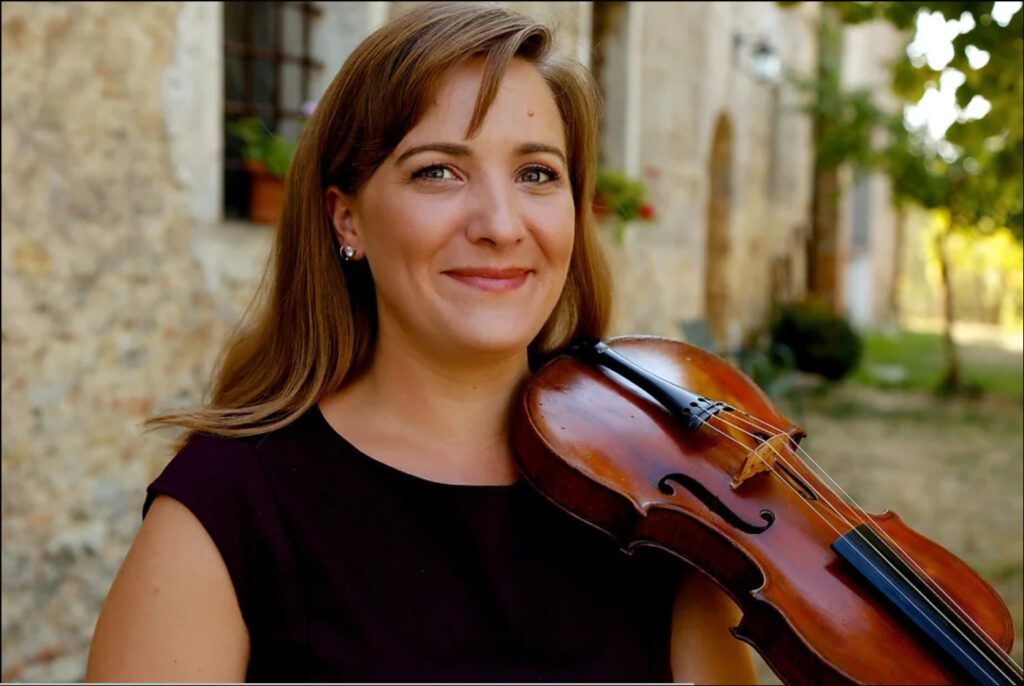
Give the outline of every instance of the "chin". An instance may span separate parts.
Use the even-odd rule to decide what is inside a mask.
[[[488,354],[513,353],[523,352],[536,335],[536,330],[523,328],[522,323],[506,322],[504,326],[500,324],[487,326],[466,326],[464,321],[462,326],[451,327],[446,333],[446,345],[451,349],[457,349]]]
[[[443,350],[496,355],[522,354],[540,331],[550,315],[550,311],[538,296],[524,302],[482,306],[476,303],[446,302],[437,312],[437,316],[423,323],[434,330],[438,340],[442,341]]]

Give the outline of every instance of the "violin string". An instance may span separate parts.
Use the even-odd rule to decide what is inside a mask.
[[[837,516],[847,524],[851,526],[851,530],[857,533],[867,545],[871,547],[877,553],[879,552],[870,541],[863,537],[841,513],[833,506],[822,498],[817,492],[812,485],[808,484],[808,486],[820,499],[831,507]],[[842,537],[841,532],[819,511],[811,506],[811,510],[817,514],[822,520],[838,537]],[[736,443],[742,447],[746,448],[739,440],[718,428],[706,422],[705,424],[710,428]],[[860,551],[854,548],[854,552],[858,555],[876,572],[881,573],[880,569]],[[923,615],[943,636],[949,639],[950,637],[946,631],[927,615]],[[980,665],[962,648],[957,646],[960,651],[971,663],[980,669]],[[1001,675],[1006,676],[1002,671],[999,666],[992,662],[990,658],[982,652],[982,655]],[[783,482],[787,487],[799,496],[799,494],[794,486],[780,476],[779,480]],[[968,636],[964,635],[962,631],[954,625],[954,627],[961,635],[972,647],[977,648]],[[913,602],[900,588],[894,588],[904,599],[913,604]],[[744,433],[748,433],[741,429],[722,419],[721,421],[727,425]],[[774,468],[765,461],[766,466],[777,476],[779,476]],[[935,610],[941,614],[941,611],[937,608],[926,598],[924,598]],[[779,457],[788,468],[789,464],[780,455]],[[893,570],[902,577],[902,575],[897,568]],[[883,558],[883,559],[890,567],[893,565]],[[769,445],[772,450],[778,454],[774,447]],[[904,581],[909,581],[904,577]]]
[[[818,492],[809,482],[807,485],[821,502],[825,503],[843,523],[851,527],[851,531],[860,537],[868,546],[882,557],[883,562],[893,569],[906,583],[911,583],[900,570],[882,556],[880,551],[860,532],[853,525],[838,509]],[[843,535],[822,513],[812,506],[808,505],[840,539]],[[997,664],[987,655],[979,650],[982,656],[1001,675],[1012,681],[1013,677],[1009,677],[1003,670],[1002,666]],[[705,425],[746,449],[745,445],[734,437],[705,421]],[[799,496],[797,489],[785,479],[780,476],[773,466],[762,460],[765,465],[791,490]],[[711,419],[718,419],[724,424],[753,438],[758,438],[717,415],[713,415]],[[927,615],[921,615],[947,639],[952,638],[946,631]],[[854,552],[862,558],[875,572],[882,573],[880,569],[860,551],[854,548]],[[974,648],[979,648],[957,625],[951,624],[958,634]],[[980,669],[982,668],[964,649],[954,642],[953,645],[973,664]],[[768,442],[769,447],[787,468],[791,468],[790,463]],[[913,605],[913,600],[897,587],[893,588],[907,601]],[[937,612],[942,615],[942,611],[925,596],[921,597]],[[801,502],[806,502],[802,497]]]
[[[843,497],[836,496],[841,500],[845,500],[860,521],[870,527],[887,540],[891,546],[903,553],[911,565],[915,567],[920,574],[932,581],[936,588],[946,599],[949,603],[963,614],[974,625],[976,629],[990,639],[982,628],[977,625],[974,621],[938,583],[933,580],[930,576],[884,529],[871,519],[869,514],[864,509],[802,446],[794,442],[796,449],[816,470],[816,474],[820,474],[827,481],[825,485],[834,492],[827,482],[831,482]],[[773,426],[768,422],[760,418],[740,410],[740,413],[760,422],[762,427],[771,431],[778,435],[786,433],[781,429]],[[740,416],[748,424],[756,426],[753,422]]]
[[[1020,667],[955,600],[906,552],[882,527],[872,520],[870,516],[850,494],[798,443],[794,443],[796,448],[816,469],[824,479],[824,484],[841,502],[845,499],[853,512],[860,521],[887,540],[890,545],[903,554],[906,559],[919,573],[932,582],[932,586],[939,592],[952,607],[959,611],[963,618],[991,643],[990,647],[1002,652],[1019,670]],[[776,435],[788,435],[783,430],[760,418],[738,409],[738,418],[750,425],[757,426],[750,418],[760,423],[762,429],[767,429]],[[843,497],[839,496],[828,482],[831,482]]]
[[[1019,669],[1014,660],[987,634],[985,630],[981,628],[967,612],[945,593],[944,589],[936,582],[922,569],[916,563],[911,556],[890,538],[883,529],[877,526],[873,529],[884,535],[899,549],[903,552],[906,557],[914,564],[923,575],[931,581],[935,588],[943,593],[949,600],[953,607],[955,607],[968,622],[974,626],[974,627],[980,635],[980,637],[976,637],[987,641],[990,648],[994,650],[1000,654]],[[835,508],[835,506],[822,497],[812,485],[808,484],[807,485],[823,502],[825,502],[846,525],[851,526],[851,530],[869,546],[876,552],[880,554],[878,548],[853,526],[851,522]],[[785,457],[773,446],[769,444],[769,448],[775,453],[787,468],[792,469],[792,464],[786,461]],[[741,428],[722,418],[720,418],[723,423],[743,433],[756,439],[756,436],[745,431]],[[926,596],[922,596],[934,610],[944,617],[948,623],[950,619],[944,615],[943,611],[930,601]],[[976,644],[961,630],[954,624],[950,622],[960,635],[968,641],[973,647],[977,648]],[[883,561],[889,566],[906,581],[909,583],[909,580],[891,563],[883,557]],[[842,503],[842,499],[825,483],[825,487]],[[863,523],[871,528],[871,523],[861,518],[862,523]],[[786,435],[781,430],[776,429],[778,435]],[[988,656],[985,656],[989,663],[996,666]],[[826,471],[819,466],[817,467],[824,473]],[[997,667],[1001,674],[1005,675],[999,667]],[[792,486],[787,483],[787,486],[794,490]],[[731,439],[733,440],[742,446],[736,439]],[[755,419],[759,419],[759,421],[764,421],[755,417]],[[771,468],[771,465],[765,465]],[[746,445],[742,447],[746,449]],[[860,518],[859,513],[857,518]],[[772,470],[774,474],[776,472]],[[780,480],[785,481],[785,479]]]
[[[806,484],[814,493],[818,499],[825,503],[845,525],[850,527],[852,532],[856,535],[877,554],[882,555],[872,541],[868,540],[829,500],[825,498],[810,484]],[[1004,670],[1007,669],[1006,665],[995,664],[990,656],[982,652],[982,657],[1002,676],[1012,682],[1016,679],[1016,675],[1008,676]],[[750,432],[746,431],[723,418],[720,413],[714,413],[710,419],[717,419],[726,425],[758,441],[762,440]],[[810,505],[801,496],[800,500],[809,506],[840,539],[843,535],[825,516],[822,512]],[[749,449],[741,441],[709,423],[709,420],[704,420],[703,424],[728,438],[745,450]],[[785,479],[781,477],[774,467],[766,461],[762,460],[766,467],[793,492],[800,496],[795,487]],[[978,651],[978,647],[975,642],[979,637],[975,635],[975,640],[964,634],[963,630],[955,624],[951,625],[970,646]],[[778,450],[768,440],[767,445],[787,469],[792,470],[792,466]],[[882,556],[882,562],[888,566],[907,583],[911,583],[901,571],[892,564],[889,560]],[[948,617],[926,596],[921,595],[922,599],[949,623]],[[877,566],[855,547],[853,550],[876,572],[881,573]],[[922,615],[948,640],[951,636],[930,617]],[[954,643],[958,650],[973,664],[980,669],[980,665],[960,646]],[[780,434],[789,435],[759,419],[757,420],[769,426],[776,435]],[[841,498],[835,493],[827,483],[822,483],[839,502],[843,502]],[[914,603],[901,589],[894,588],[907,602]],[[995,643],[983,630],[978,627],[981,634],[991,645]],[[1007,658],[1006,653],[995,644],[995,651]],[[960,608],[957,608],[973,623],[973,619]],[[660,377],[665,382],[683,388],[677,384]],[[847,503],[843,503],[848,509],[852,509]],[[861,521],[870,528],[871,524]],[[748,424],[754,424],[747,420],[743,420]],[[889,538],[883,530],[881,533]],[[939,585],[932,580],[933,585]],[[931,578],[925,573],[925,577]],[[745,414],[749,414],[740,410]],[[903,551],[905,555],[909,556]],[[1009,661],[1014,664],[1012,660]]]

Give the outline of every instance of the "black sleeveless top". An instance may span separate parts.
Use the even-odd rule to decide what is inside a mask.
[[[334,430],[316,406],[283,430],[238,440],[195,435],[148,487],[143,518],[157,494],[167,494],[186,505],[207,529],[227,565],[251,639],[247,681],[529,682],[671,681],[669,646],[672,602],[683,573],[681,564],[662,551],[642,548],[627,557],[609,537],[557,509],[522,480],[510,485],[452,485],[416,477],[363,454]]]

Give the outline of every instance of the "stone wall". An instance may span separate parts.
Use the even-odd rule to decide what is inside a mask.
[[[74,680],[83,677],[87,649],[99,608],[139,524],[144,487],[168,459],[167,438],[152,434],[140,438],[140,421],[150,413],[196,401],[216,347],[247,289],[224,279],[220,291],[210,292],[190,245],[197,211],[183,171],[174,161],[175,136],[188,137],[191,131],[175,131],[166,113],[177,85],[164,80],[173,65],[183,63],[194,27],[182,22],[180,3],[117,4],[53,3],[3,3],[2,196],[2,401],[2,674],[3,680]]]
[[[766,3],[638,3],[642,50],[637,99],[626,106],[639,108],[639,165],[660,218],[654,223],[631,226],[621,245],[608,241],[621,287],[616,329],[680,337],[680,321],[708,316],[703,299],[711,265],[706,264],[711,143],[717,123],[724,118],[731,128],[730,215],[728,226],[719,228],[727,233],[730,252],[716,268],[724,269],[729,296],[725,317],[736,339],[758,328],[767,316],[772,290],[771,265],[778,259],[790,264],[785,290],[802,291],[803,238],[810,209],[812,151],[809,121],[794,111],[795,91],[787,83],[774,86],[756,83],[732,51],[734,34],[767,36],[788,69],[807,74],[813,67],[816,47],[812,14],[805,10],[785,11]]]

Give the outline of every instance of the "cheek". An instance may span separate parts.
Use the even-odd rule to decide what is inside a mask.
[[[575,214],[571,195],[566,201],[562,202],[558,208],[553,208],[546,218],[541,238],[543,250],[552,264],[563,267],[567,266],[572,253],[575,236]]]
[[[365,217],[364,227],[368,258],[379,265],[400,263],[425,259],[435,252],[442,239],[443,215],[437,208],[413,196],[379,201],[374,204],[375,211]]]

